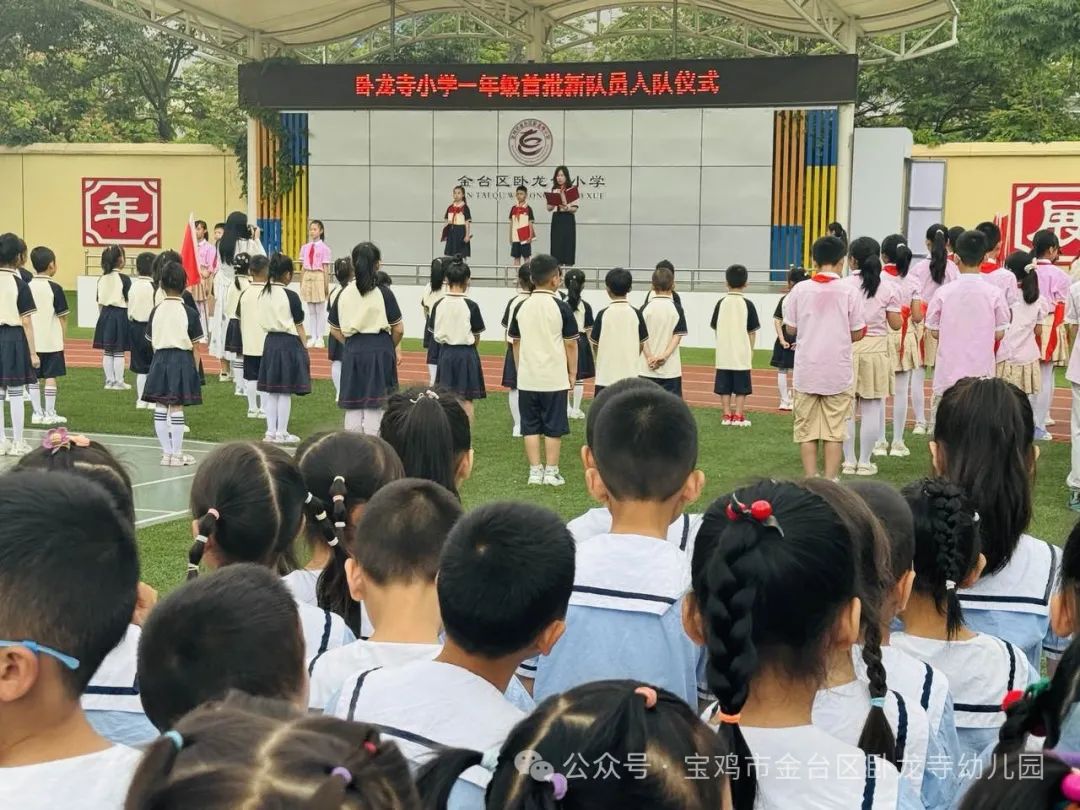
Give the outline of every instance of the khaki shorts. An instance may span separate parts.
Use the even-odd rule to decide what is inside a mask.
[[[853,395],[850,391],[832,395],[818,395],[802,393],[797,390],[794,395],[793,409],[794,421],[794,441],[799,444],[814,441],[843,442],[846,431],[846,423],[852,412]]]

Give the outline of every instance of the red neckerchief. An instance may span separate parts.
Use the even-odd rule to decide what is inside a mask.
[[[464,210],[465,204],[463,203],[459,205],[455,203],[447,207],[444,217],[454,213],[459,213]]]
[[[812,281],[821,284],[826,284],[837,280],[839,278],[834,275],[823,273],[817,273],[812,276]]]
[[[899,277],[899,272],[897,266],[894,264],[889,263],[884,265],[882,269],[892,277]]]
[[[983,262],[980,266],[980,272],[984,274],[991,273],[998,269],[998,265],[993,262]]]
[[[309,250],[308,261],[309,269],[315,269],[315,244],[316,243],[312,242]]]
[[[514,218],[520,215],[526,215],[528,212],[528,206],[522,206],[516,205],[512,207],[511,214]]]

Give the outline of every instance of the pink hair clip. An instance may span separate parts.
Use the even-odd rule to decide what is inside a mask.
[[[83,435],[70,433],[67,429],[63,427],[50,429],[44,436],[41,441],[41,445],[44,449],[49,450],[54,454],[61,449],[69,449],[72,445],[83,448],[90,446],[90,439]]]
[[[656,691],[654,688],[647,686],[640,686],[634,689],[635,694],[640,695],[644,698],[646,709],[651,709],[655,707],[658,700],[658,696]]]

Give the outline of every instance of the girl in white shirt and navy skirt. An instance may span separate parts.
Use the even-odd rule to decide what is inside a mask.
[[[105,376],[105,390],[129,390],[131,386],[124,382],[124,355],[130,345],[130,330],[127,309],[128,296],[131,283],[131,278],[120,272],[125,266],[125,254],[123,248],[115,245],[106,248],[101,256],[102,275],[97,282],[97,300],[99,312],[92,345],[103,352],[103,368]]]
[[[136,276],[132,281],[128,297],[128,316],[130,320],[130,368],[136,375],[136,409],[148,409],[153,406],[142,399],[145,388],[146,379],[150,369],[153,357],[153,348],[146,335],[150,315],[155,305],[155,291],[152,277],[154,254],[149,252],[142,252],[136,259]]]
[[[509,390],[508,400],[513,422],[512,437],[521,439],[521,417],[519,399],[519,392],[517,388],[517,370],[513,353],[513,344],[508,335],[509,326],[519,306],[532,294],[533,287],[528,259],[516,269],[518,273],[518,292],[507,304],[501,323],[504,329],[504,338],[507,344],[505,353],[501,385]]]
[[[378,436],[386,399],[398,386],[396,347],[403,336],[402,318],[397,301],[389,287],[375,285],[382,254],[376,245],[364,241],[354,247],[351,255],[355,281],[341,292],[331,305],[329,316],[331,335],[344,344],[338,406],[345,410],[344,429]]]
[[[270,259],[268,271],[268,282],[259,295],[258,309],[262,328],[266,333],[257,387],[264,395],[264,409],[267,421],[266,442],[288,444],[298,443],[300,438],[288,432],[292,395],[304,396],[311,392],[310,359],[305,347],[304,308],[299,295],[287,287],[293,276],[293,258],[276,252]]]
[[[353,283],[354,279],[352,260],[348,257],[342,257],[335,261],[334,268],[334,273],[338,286],[328,294],[328,309],[336,302],[342,291]],[[340,395],[342,366],[342,360],[344,353],[344,345],[331,334],[328,334],[327,343],[327,352],[331,367],[331,376],[335,391],[335,400]],[[425,345],[429,336],[425,330]]]
[[[36,353],[32,320],[36,307],[31,289],[19,273],[17,264],[22,254],[21,240],[14,233],[0,234],[0,454],[20,456],[30,451],[23,438],[24,410],[22,398],[24,387],[37,382],[35,367],[40,366]],[[3,402],[6,398],[8,402],[12,426],[12,444],[8,443],[3,428]]]
[[[449,291],[432,309],[428,330],[439,345],[439,355],[436,378],[437,384],[459,394],[468,417],[473,418],[472,400],[487,398],[481,363],[476,345],[485,326],[478,304],[466,297],[471,271],[465,262],[457,259],[445,270]]]
[[[229,361],[234,379],[234,392],[236,396],[246,396],[246,386],[243,374],[243,343],[238,311],[240,296],[250,285],[249,269],[251,257],[246,253],[239,253],[234,255],[233,263],[234,281],[228,288],[228,293],[225,303],[225,315],[227,322],[224,344],[225,358]]]
[[[452,258],[448,256],[443,256],[432,259],[429,284],[422,295],[421,302],[424,314],[425,326],[423,338],[423,346],[426,351],[426,363],[429,374],[429,383],[434,385],[437,371],[439,345],[433,338],[426,326],[429,322],[434,305],[445,296],[445,271]]]

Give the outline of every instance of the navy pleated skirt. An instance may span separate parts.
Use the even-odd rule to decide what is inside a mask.
[[[592,347],[588,337],[585,333],[578,334],[578,348],[576,380],[581,381],[595,378],[596,374],[594,357]]]
[[[476,346],[444,345],[440,347],[436,376],[436,384],[454,391],[464,400],[473,400],[486,398],[486,391],[480,358]]]
[[[37,376],[38,380],[49,379],[66,376],[66,361],[63,351],[53,352],[39,353],[39,357],[41,364],[37,371]]]
[[[509,389],[513,390],[517,389],[517,374],[512,345],[508,345],[504,359],[502,379],[502,386]]]
[[[343,344],[332,336],[327,336],[327,352],[329,361],[332,362],[341,361],[344,351]]]
[[[95,329],[92,347],[108,354],[123,354],[129,349],[131,332],[127,309],[114,306],[103,306],[100,311]]]
[[[2,325],[0,329],[0,387],[20,387],[36,382],[38,378],[31,362],[28,343],[22,326]]]
[[[130,370],[137,374],[145,374],[149,372],[153,357],[153,349],[150,340],[146,337],[147,329],[147,322],[129,321],[130,325]]]
[[[224,345],[225,351],[230,352],[239,357],[243,356],[243,349],[242,336],[239,319],[237,318],[231,318],[227,326]]]
[[[339,408],[351,410],[381,408],[388,396],[399,388],[396,358],[392,340],[388,332],[353,334],[346,341],[342,355],[341,386],[338,401]]]
[[[198,405],[202,403],[201,388],[198,371],[191,350],[175,349],[155,350],[142,397],[143,401],[166,405]]]
[[[266,335],[260,367],[258,373],[258,390],[266,393],[275,394],[306,395],[311,392],[310,357],[297,335],[281,332],[271,332]]]

